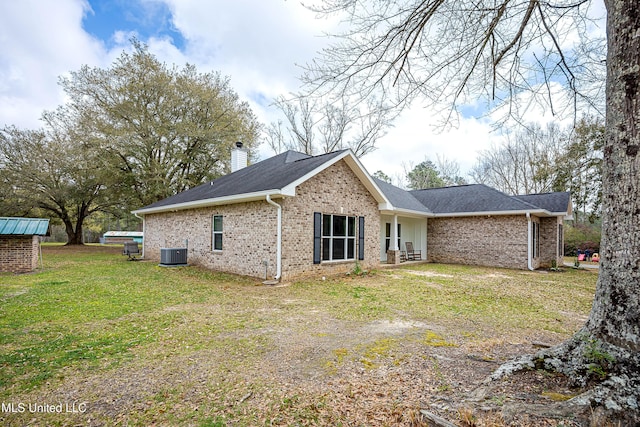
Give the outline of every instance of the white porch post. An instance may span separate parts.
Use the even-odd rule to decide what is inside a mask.
[[[387,252],[387,264],[399,264],[401,260],[400,257],[400,251],[398,247],[398,239],[397,235],[398,225],[398,219],[397,215],[393,215],[393,223],[391,224],[390,237],[390,241],[389,248]]]
[[[396,251],[400,249],[397,242],[398,240],[397,236],[398,224],[398,216],[394,214],[393,221],[393,222],[390,235],[391,242],[390,243],[390,249]]]

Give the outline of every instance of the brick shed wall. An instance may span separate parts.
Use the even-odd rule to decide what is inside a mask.
[[[527,269],[527,218],[523,215],[513,216],[483,216],[440,218],[429,218],[427,222],[427,251],[428,261],[433,262],[488,266],[523,269]]]
[[[367,269],[378,267],[380,262],[380,215],[377,202],[345,162],[341,160],[296,188],[296,196],[283,200],[283,278],[295,276],[332,274],[349,271],[355,267],[355,261],[313,263],[313,212],[351,216],[365,216],[365,249],[364,260],[360,261],[362,268]],[[358,241],[356,232],[356,247]]]
[[[188,238],[188,263],[218,270],[265,279],[264,260],[268,262],[267,278],[272,278],[276,275],[277,209],[265,201],[251,202],[173,212],[145,215],[144,258],[160,261],[160,248],[184,247]],[[365,217],[365,260],[361,262],[364,268],[379,266],[379,229],[380,225],[378,204],[344,161],[340,161],[297,187],[295,197],[273,200],[282,205],[282,271],[283,279],[314,274],[322,275],[348,271],[354,267],[354,261],[313,265],[313,212]],[[223,215],[223,251],[212,252],[212,215]]]
[[[30,272],[37,268],[39,256],[38,245],[39,245],[38,236],[0,236],[0,272],[21,273]]]

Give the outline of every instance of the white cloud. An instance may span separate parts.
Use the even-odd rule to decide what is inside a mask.
[[[174,25],[183,35],[186,40],[186,55],[199,65],[219,70],[231,76],[234,88],[243,94],[261,93],[270,98],[297,88],[299,71],[295,64],[309,61],[323,44],[323,40],[315,35],[320,33],[320,22],[316,21],[313,14],[297,2],[276,1],[258,2],[251,0],[239,0],[232,2],[221,0],[206,2],[174,0],[167,0],[174,15]]]
[[[173,29],[181,33],[184,40],[184,48],[178,49],[169,37],[145,39],[139,37],[161,61],[181,67],[187,62],[195,64],[200,72],[218,71],[231,77],[231,85],[243,99],[249,101],[259,119],[266,124],[277,117],[277,111],[268,105],[273,98],[298,89],[301,70],[297,65],[309,62],[328,41],[322,35],[324,31],[337,25],[337,21],[322,21],[296,1],[213,0],[205,2],[194,0],[142,0],[166,3],[172,13]],[[116,30],[107,43],[92,37],[82,27],[82,19],[85,13],[92,13],[85,0],[22,0],[0,2],[0,86],[0,126],[15,124],[21,127],[37,127],[42,110],[54,108],[63,101],[63,94],[57,83],[59,76],[78,69],[83,65],[106,67],[118,57],[123,49],[130,50],[129,39],[138,33],[123,29]],[[433,160],[438,155],[458,161],[464,174],[474,165],[478,150],[489,148],[491,142],[499,138],[486,120],[461,117],[458,127],[446,132],[438,132],[436,118],[429,109],[416,106],[404,112],[389,133],[378,144],[379,149],[362,159],[370,173],[380,169],[391,176],[403,173],[403,164],[418,163],[427,157]],[[548,117],[535,106],[527,112],[527,119],[545,121]],[[260,150],[263,158],[272,154],[264,145]]]
[[[3,47],[0,51],[0,126],[14,124],[20,127],[36,127],[40,125],[38,120],[43,110],[55,108],[62,101],[62,93],[57,84],[58,77],[64,73],[78,68],[84,63],[96,63],[103,54],[101,44],[83,32],[80,25],[82,17],[88,6],[82,2],[71,0],[48,1],[24,0],[0,2],[0,42]]]
[[[364,157],[362,161],[366,168],[371,173],[381,170],[391,177],[404,176],[405,166],[410,168],[427,159],[435,162],[438,156],[457,161],[460,166],[461,175],[465,175],[475,163],[478,151],[488,148],[491,142],[496,136],[491,126],[484,120],[472,118],[461,118],[457,127],[443,131],[437,116],[431,113],[429,109],[421,107],[414,107],[404,112],[397,121],[395,126],[378,144],[379,149]]]

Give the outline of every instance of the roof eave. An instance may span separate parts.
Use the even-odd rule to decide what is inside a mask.
[[[262,200],[266,198],[267,195],[274,197],[291,195],[285,191],[278,189],[273,189],[256,192],[206,199],[169,205],[136,210],[131,212],[135,215],[142,215],[177,211],[191,209],[208,207],[227,204],[231,204]]]
[[[432,215],[437,218],[446,217],[458,217],[481,216],[500,216],[515,215],[538,214],[542,214],[546,216],[556,216],[551,213],[543,209],[539,209],[535,210],[520,210],[498,211],[479,211],[467,212],[445,213],[436,213]]]
[[[434,217],[434,213],[401,208],[397,208],[390,204],[380,204],[379,209],[381,214],[394,215],[400,215],[408,217],[425,218]]]
[[[135,215],[141,215],[191,209],[226,204],[239,203],[259,200],[264,198],[268,195],[272,197],[283,197],[288,196],[292,197],[296,195],[296,187],[343,159],[373,196],[378,203],[390,204],[389,200],[375,183],[359,160],[355,156],[351,150],[344,150],[343,152],[332,158],[311,171],[280,189],[275,189],[267,190],[251,193],[246,193],[228,196],[174,204],[170,205],[139,209],[131,212]]]

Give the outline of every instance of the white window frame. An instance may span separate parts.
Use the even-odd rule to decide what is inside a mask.
[[[558,257],[563,257],[564,255],[564,235],[563,224],[558,224]]]
[[[221,252],[223,249],[223,235],[224,225],[223,215],[218,214],[214,214],[212,217],[212,252]],[[220,229],[216,231],[216,218],[220,218]],[[220,236],[220,247],[216,249],[216,236]]]
[[[357,249],[356,245],[357,239],[357,231],[358,221],[356,216],[329,214],[322,214],[322,221],[321,225],[322,229],[321,238],[321,262],[331,262],[354,261],[357,257]],[[334,218],[339,217],[345,218],[345,235],[334,235]],[[341,239],[345,240],[342,242],[344,258],[334,258],[334,247]],[[329,233],[325,233],[325,218],[329,218]],[[352,242],[352,256],[349,258],[349,242]],[[325,254],[325,249],[328,244],[328,254]]]
[[[532,258],[539,258],[540,256],[540,225],[539,223],[534,221],[532,224]]]

